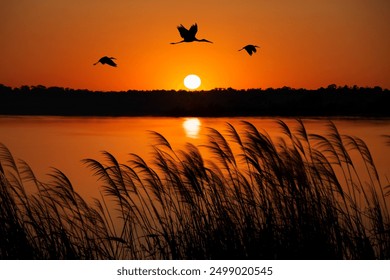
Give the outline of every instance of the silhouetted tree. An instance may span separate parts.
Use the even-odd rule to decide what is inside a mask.
[[[12,93],[12,88],[8,86],[6,86],[2,84],[0,84],[0,94],[8,94]]]

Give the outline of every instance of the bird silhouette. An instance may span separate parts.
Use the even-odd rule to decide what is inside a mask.
[[[212,43],[211,41],[204,39],[197,39],[195,36],[198,30],[198,27],[196,23],[192,25],[188,31],[182,24],[179,26],[177,28],[180,34],[180,35],[183,39],[182,41],[174,42],[170,43],[172,44],[176,44],[186,42],[195,42],[193,41],[201,42],[205,42]]]
[[[249,44],[243,47],[243,48],[238,51],[240,51],[245,49],[248,53],[251,57],[254,52],[255,54],[257,50],[255,49],[260,47],[259,46]]]
[[[118,65],[112,60],[117,58],[112,57],[109,57],[105,56],[101,58],[100,57],[99,61],[98,61],[92,65],[95,65],[99,63],[104,64],[102,65],[107,64],[113,67],[115,67]]]

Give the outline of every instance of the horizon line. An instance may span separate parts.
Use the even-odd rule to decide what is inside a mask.
[[[341,90],[346,89],[350,90],[371,89],[375,89],[383,91],[389,91],[390,89],[382,87],[378,85],[372,86],[346,85],[329,84],[329,85],[316,88],[294,87],[287,86],[277,87],[270,87],[264,88],[260,87],[244,88],[220,87],[216,87],[211,89],[196,89],[192,90],[186,89],[138,89],[116,90],[99,90],[84,88],[74,88],[62,86],[46,86],[41,84],[35,85],[24,85],[12,87],[4,84],[0,83],[0,89],[5,88],[13,90],[18,90],[27,89],[32,90],[37,89],[46,90],[55,88],[57,89],[77,91],[104,92],[108,93],[111,92],[129,92],[136,91],[140,92],[163,91],[188,92],[199,92],[222,91],[245,91],[258,90],[262,91],[271,90],[304,90],[308,91],[327,90]]]

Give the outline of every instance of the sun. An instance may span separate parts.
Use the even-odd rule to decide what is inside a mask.
[[[193,90],[197,88],[201,85],[201,80],[198,75],[193,74],[189,74],[191,75],[187,75],[184,79],[184,84],[188,89]]]

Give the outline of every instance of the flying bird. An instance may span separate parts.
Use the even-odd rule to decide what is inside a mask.
[[[104,64],[102,65],[107,64],[113,67],[116,67],[117,65],[113,60],[117,58],[111,57],[103,56],[105,57],[100,58],[99,61],[98,61],[92,65],[95,65],[99,63]]]
[[[247,45],[238,51],[240,51],[244,49],[247,51],[250,56],[252,56],[253,53],[256,53],[257,50],[255,49],[260,47],[259,46],[248,44],[250,45]]]
[[[192,25],[188,31],[182,24],[179,26],[177,28],[180,34],[180,35],[183,39],[182,41],[174,42],[170,43],[172,44],[176,44],[186,42],[195,42],[193,41],[201,42],[205,42],[212,43],[211,41],[204,39],[198,39],[195,37],[198,30],[198,27],[196,23]]]

